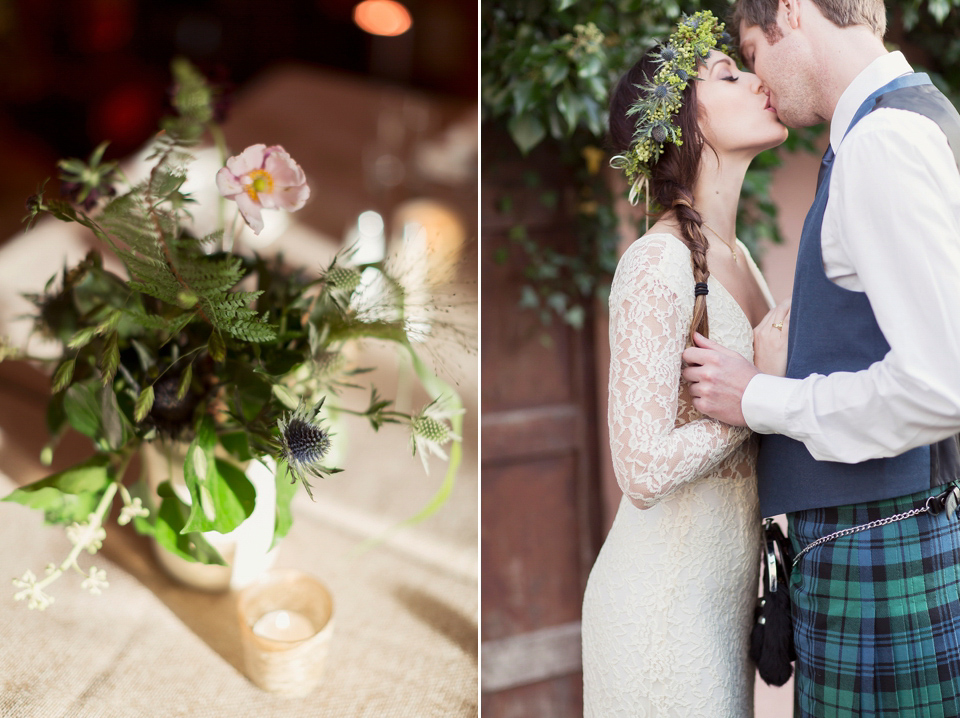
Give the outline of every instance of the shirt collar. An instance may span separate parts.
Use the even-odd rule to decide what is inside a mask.
[[[875,91],[898,77],[913,71],[901,52],[897,51],[886,54],[876,59],[859,73],[842,94],[836,106],[830,126],[830,144],[836,151],[860,105]]]

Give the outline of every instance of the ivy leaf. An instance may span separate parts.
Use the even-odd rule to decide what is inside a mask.
[[[578,305],[571,308],[564,316],[565,322],[577,329],[582,329],[585,317],[585,312],[583,306]]]
[[[588,54],[585,59],[584,63],[578,68],[578,76],[581,78],[588,78],[597,75],[602,72],[604,64],[603,59],[599,54]]]
[[[553,57],[543,68],[544,78],[550,86],[556,86],[563,82],[567,77],[569,73],[569,64],[564,57]]]
[[[211,417],[204,416],[188,449],[184,466],[184,477],[192,499],[189,516],[181,532],[216,530],[222,534],[233,530],[252,514],[256,494],[253,486],[241,470],[226,460],[215,458],[214,453],[217,438]]]
[[[101,425],[101,407],[92,384],[88,382],[84,382],[70,386],[64,397],[63,407],[68,421],[72,427],[82,434],[92,439],[97,439],[100,433]]]
[[[1,500],[18,503],[31,508],[44,510],[47,523],[70,524],[74,522],[83,522],[96,507],[111,479],[109,473],[110,466],[108,454],[97,454],[88,460],[46,478],[16,489]]]
[[[219,437],[220,443],[229,454],[239,461],[244,462],[252,460],[254,457],[250,447],[247,433],[244,431],[237,431],[223,434]]]
[[[162,547],[185,560],[207,564],[228,565],[220,555],[199,532],[183,531],[191,508],[178,498],[173,492],[169,491],[162,501],[156,517],[156,522],[153,527],[153,536]]]
[[[540,299],[533,287],[529,285],[524,285],[522,288],[521,298],[519,304],[520,308],[530,309],[537,308],[540,304]]]
[[[75,364],[75,357],[62,363],[56,372],[52,384],[52,390],[55,394],[60,391],[70,384],[73,376]]]
[[[938,24],[942,24],[943,22],[950,13],[951,5],[948,0],[931,0],[928,4],[928,9],[932,16],[934,17]]]
[[[541,141],[546,135],[545,129],[538,119],[528,114],[512,117],[508,124],[508,129],[514,141],[520,149],[523,154],[527,153]]]
[[[108,447],[113,450],[117,450],[124,446],[133,432],[128,418],[120,409],[116,394],[110,386],[101,390],[100,402],[101,408],[101,421]]]
[[[533,80],[518,80],[515,85],[513,90],[514,108],[514,114],[518,115],[522,115],[531,104],[531,95],[533,88]]]
[[[576,128],[581,110],[581,99],[569,86],[563,88],[558,95],[556,101],[557,107],[567,124],[567,133],[571,134]]]
[[[155,395],[153,386],[149,385],[142,390],[135,404],[134,418],[137,423],[142,422],[153,406]]]

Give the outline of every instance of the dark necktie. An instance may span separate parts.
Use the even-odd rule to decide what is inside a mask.
[[[835,157],[835,153],[831,145],[829,145],[822,159],[818,175],[817,186],[818,190],[825,174],[831,165]]]

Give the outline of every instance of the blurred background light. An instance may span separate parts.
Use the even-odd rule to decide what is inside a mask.
[[[359,27],[370,34],[385,36],[398,36],[408,31],[412,25],[412,19],[410,13],[404,5],[394,0],[364,0],[354,8],[354,20]]]

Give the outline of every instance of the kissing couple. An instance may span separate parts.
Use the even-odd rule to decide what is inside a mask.
[[[657,221],[622,255],[610,294],[609,428],[613,463],[624,497],[586,586],[582,622],[585,715],[600,718],[658,716],[741,718],[754,715],[751,637],[769,628],[756,620],[761,555],[766,553],[761,518],[786,515],[789,530],[781,560],[787,572],[774,591],[768,574],[764,592],[790,598],[796,716],[960,716],[960,512],[956,512],[960,419],[960,114],[926,77],[883,44],[886,21],[883,0],[738,0],[726,27],[706,10],[682,19],[674,31],[629,69],[612,93],[609,135],[631,186],[631,199],[658,207]],[[758,267],[734,232],[740,192],[751,159],[786,140],[787,128],[829,122],[830,141],[800,240],[792,299],[776,307]]]

